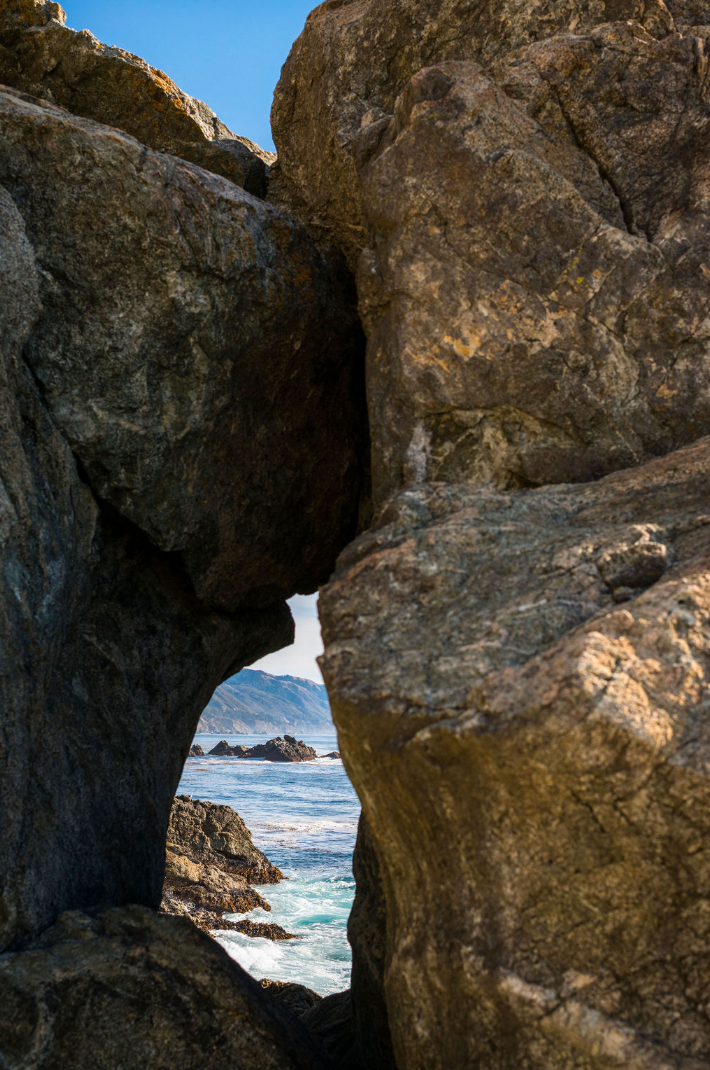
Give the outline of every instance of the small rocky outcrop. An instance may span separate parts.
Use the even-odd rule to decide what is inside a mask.
[[[361,952],[375,947],[360,913],[356,1000],[382,983],[397,1065],[413,1070],[485,1065],[545,1068],[700,1065],[710,1045],[710,1029],[696,1002],[707,981],[710,940],[704,900],[709,874],[702,845],[710,833],[709,732],[705,711],[710,700],[710,586],[708,582],[710,438],[660,460],[591,484],[502,493],[440,483],[401,493],[382,515],[382,526],[352,544],[319,601],[327,652],[321,662],[350,775],[359,791],[381,878],[386,951],[373,974]],[[375,895],[379,880],[359,872]]]
[[[193,743],[190,748],[188,753],[188,757],[200,757],[204,756],[204,751],[202,747],[198,744]]]
[[[226,913],[244,913],[256,907],[270,911],[270,906],[250,884],[277,884],[284,876],[252,842],[251,835],[239,814],[229,807],[178,796],[173,803],[167,837],[165,876],[160,910],[164,913],[189,917],[199,928],[206,930],[232,930],[277,940],[294,938],[281,927],[272,923],[254,923],[248,920],[235,921],[222,917]]]
[[[133,906],[97,913],[67,912],[26,951],[0,956],[0,1050],[5,1065],[30,1070],[53,1070],[60,1067],[84,1070],[144,1070],[149,1066],[158,1070],[204,1070],[206,1063],[214,1070],[260,1067],[264,1070],[325,1070],[332,1065],[314,1038],[288,1009],[287,1001],[274,1000],[213,941],[182,919],[161,916],[146,908]]]
[[[215,756],[248,757],[250,752],[250,748],[239,744],[230,745],[227,740],[222,740],[212,748],[208,753]]]
[[[310,761],[318,756],[314,749],[289,734],[282,737],[276,737],[263,744],[247,747],[240,745],[230,745],[227,740],[220,741],[208,754],[217,756],[229,756],[241,758],[252,758],[280,762],[295,762]]]
[[[5,0],[0,15],[0,82],[62,106],[76,115],[121,129],[152,149],[178,156],[232,181],[258,197],[266,196],[269,166],[276,157],[245,138],[234,135],[204,103],[183,93],[164,72],[151,67],[144,60],[122,49],[101,44],[87,29],[77,32],[67,27],[65,13],[59,4],[37,0]]]
[[[340,760],[341,756],[338,751],[334,751],[323,755],[318,756],[332,759],[336,759]]]

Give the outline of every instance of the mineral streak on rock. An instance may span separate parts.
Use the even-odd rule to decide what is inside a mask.
[[[0,956],[0,1048],[5,1066],[37,1070],[145,1070],[146,1066],[159,1070],[205,1070],[326,1070],[332,1065],[318,1044],[289,1009],[287,1001],[274,1000],[215,943],[185,920],[160,916],[147,908],[133,906],[96,913],[66,912],[28,951]]]
[[[707,907],[710,788],[709,673],[710,439],[659,460],[591,484],[504,493],[437,483],[402,493],[386,508],[381,527],[361,537],[345,553],[319,604],[326,648],[322,663],[345,763],[361,798],[379,864],[386,918],[385,994],[397,1065],[412,1070],[450,1070],[472,1066],[508,1068],[705,1067],[710,1038],[706,1008],[710,925]]]
[[[226,178],[260,198],[266,195],[269,166],[276,158],[246,138],[235,136],[204,103],[183,93],[164,72],[157,70],[127,51],[100,43],[88,30],[77,32],[65,26],[66,16],[59,4],[40,0],[4,0],[0,16],[0,82],[67,108],[72,113],[121,129],[152,149],[178,156]]]

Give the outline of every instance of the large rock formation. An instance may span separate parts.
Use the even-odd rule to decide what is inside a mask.
[[[503,33],[493,31],[499,5],[469,5],[475,27],[415,3],[417,32],[397,2],[386,19],[379,3],[322,7],[312,16],[285,70],[274,111],[283,180],[307,196],[321,196],[312,168],[322,167],[328,183],[320,211],[334,240],[347,250],[353,232],[361,234],[358,288],[368,339],[368,397],[373,446],[373,493],[380,503],[401,486],[428,480],[490,484],[503,488],[590,479],[666,452],[710,431],[707,306],[710,295],[710,237],[705,150],[708,134],[706,59],[702,39],[668,32],[673,22],[661,4],[643,4],[644,22],[603,23],[594,5],[554,5],[564,33],[522,48],[516,46],[542,35],[541,4],[518,10]],[[340,168],[326,151],[308,152],[312,137],[332,143],[322,124],[331,123],[343,142]],[[327,85],[329,105],[314,109],[307,87]],[[363,59],[375,18],[382,15],[382,32],[374,35],[374,66]],[[360,215],[347,223],[338,215],[341,201]],[[459,61],[433,64],[442,55],[475,58],[486,64]],[[293,120],[287,102],[304,111],[300,124]]]
[[[257,196],[266,196],[268,169],[275,156],[246,139],[234,135],[205,104],[183,93],[164,72],[152,68],[144,60],[122,49],[101,44],[88,30],[77,32],[65,26],[66,16],[60,5],[49,0],[5,0],[0,14],[0,82],[63,106],[73,113],[124,130],[152,149],[182,157],[228,179]]]
[[[89,915],[76,911],[66,913],[28,951],[0,956],[0,1056],[4,1066],[29,1070],[117,1070],[171,1070],[178,1065],[185,1070],[316,1070],[326,1070],[331,1065],[314,1040],[284,1004],[268,995],[213,941],[185,920],[162,917],[147,909],[136,906]]]
[[[379,864],[386,917],[385,994],[397,1065],[408,1069],[496,1068],[703,1067],[710,1044],[710,1028],[705,1010],[710,942],[707,906],[709,821],[710,585],[707,566],[710,543],[710,439],[663,459],[593,484],[504,493],[439,483],[402,493],[387,508],[380,527],[350,546],[319,603],[327,649],[322,664],[346,765],[360,796]]]
[[[2,707],[5,712],[0,791],[6,822],[1,848],[0,947],[17,946],[52,921],[62,909],[134,901],[158,906],[168,813],[197,720],[216,684],[250,661],[290,641],[293,626],[282,598],[325,578],[356,520],[360,410],[354,322],[335,271],[296,224],[224,179],[142,146],[128,136],[8,89],[0,94],[0,168],[4,288],[2,431]]]

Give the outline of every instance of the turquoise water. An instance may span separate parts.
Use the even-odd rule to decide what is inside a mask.
[[[302,983],[324,995],[349,987],[351,957],[345,929],[354,893],[352,856],[361,806],[339,760],[327,759],[291,764],[218,757],[187,758],[178,793],[231,806],[244,818],[255,843],[290,880],[259,889],[272,908],[268,913],[258,908],[245,917],[275,922],[303,939],[277,942],[230,932],[216,933],[218,941],[253,977]],[[319,754],[338,749],[335,734],[303,737]],[[267,735],[227,735],[228,741],[249,746],[266,741]],[[196,734],[195,739],[207,753],[221,738],[219,734]]]

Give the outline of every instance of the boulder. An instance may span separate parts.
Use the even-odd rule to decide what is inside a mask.
[[[259,983],[268,993],[286,1005],[294,1013],[300,1016],[317,1004],[322,998],[319,994],[303,985],[287,982],[280,982],[262,978]]]
[[[374,158],[360,171],[364,210],[372,235],[358,272],[360,304],[368,335],[368,384],[373,452],[373,494],[380,503],[402,486],[434,480],[477,483],[509,488],[592,479],[662,454],[710,432],[710,336],[706,319],[710,280],[700,268],[710,257],[704,148],[710,126],[696,38],[671,35],[658,42],[636,23],[616,23],[534,44],[496,62],[489,73],[473,62],[444,63],[419,71],[404,88]]]
[[[280,870],[270,862],[263,852],[253,844],[251,834],[240,815],[230,807],[181,795],[175,798],[171,811],[167,837],[168,847],[201,863],[208,860],[213,864],[219,864],[232,873],[239,873],[247,880],[260,884],[277,884],[283,876]]]
[[[485,65],[527,44],[563,33],[584,33],[602,23],[635,20],[657,39],[677,30],[694,30],[703,38],[710,23],[710,4],[685,0],[579,0],[504,0],[498,3],[477,3],[449,0],[327,0],[312,11],[283,68],[272,106],[272,124],[279,160],[272,172],[272,196],[284,201],[347,252],[354,267],[360,250],[367,244],[367,226],[362,210],[359,171],[374,151],[394,112],[396,101],[413,75],[422,69],[448,60],[474,60]]]
[[[182,919],[161,917],[145,907],[130,906],[98,913],[66,912],[30,949],[0,956],[0,997],[4,1009],[0,1021],[0,1056],[5,1066],[41,1070],[70,1067],[74,1070],[133,1070],[168,1070],[178,1065],[185,1070],[255,1070],[325,1070],[331,1063],[289,1008],[264,992],[216,943]]]
[[[710,833],[710,737],[706,714],[710,698],[710,586],[707,569],[710,540],[710,438],[663,458],[590,484],[505,492],[435,483],[400,493],[382,514],[381,525],[347,549],[319,604],[326,649],[321,661],[347,769],[359,793],[375,853],[384,921],[385,952],[368,991],[382,981],[397,1067],[442,1070],[478,1065],[498,1068],[702,1067],[710,1044],[705,1006],[710,940],[706,894],[710,874],[703,845]]]
[[[259,198],[266,195],[269,166],[276,157],[247,139],[233,134],[208,106],[182,92],[168,76],[127,51],[100,43],[89,30],[75,31],[66,26],[66,16],[59,4],[40,0],[5,0],[0,16],[0,82],[67,108],[70,112],[125,131],[150,148],[186,159],[239,185]]]
[[[5,816],[0,849],[0,948],[20,948],[68,908],[135,902],[158,907],[163,879],[166,832],[172,801],[199,716],[216,685],[244,665],[291,641],[293,625],[283,597],[318,584],[356,523],[359,409],[352,312],[331,264],[296,223],[223,178],[142,146],[127,135],[9,89],[0,92],[0,264],[5,299],[0,310],[0,469],[0,705],[5,715],[0,756],[0,809]]]
[[[198,744],[192,744],[188,753],[188,757],[204,757],[204,751],[202,747]]]

